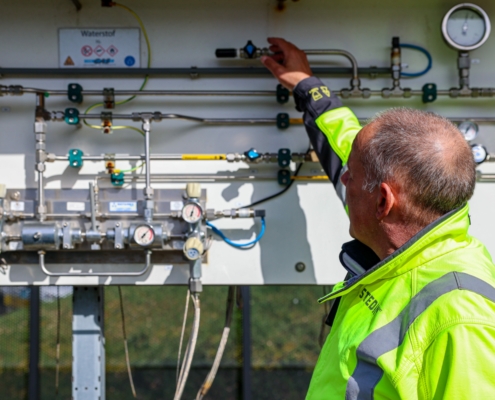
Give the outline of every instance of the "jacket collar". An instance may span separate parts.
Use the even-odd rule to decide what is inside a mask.
[[[335,285],[331,293],[319,299],[320,303],[340,296],[349,292],[358,284],[362,285],[371,283],[379,279],[389,278],[403,273],[447,252],[452,250],[452,246],[444,246],[440,248],[434,248],[433,243],[453,238],[466,237],[470,222],[468,213],[469,209],[467,204],[444,215],[420,231],[401,247],[381,261],[371,249],[357,240],[345,243],[339,257],[342,264],[352,277]]]

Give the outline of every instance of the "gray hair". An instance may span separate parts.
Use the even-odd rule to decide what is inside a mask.
[[[371,192],[383,182],[394,182],[406,189],[407,200],[419,213],[439,216],[461,206],[470,199],[474,191],[476,176],[476,168],[471,149],[455,125],[446,119],[433,113],[406,108],[393,108],[377,115],[369,122],[373,124],[374,134],[362,151],[362,160],[365,172],[365,180],[364,189]]]

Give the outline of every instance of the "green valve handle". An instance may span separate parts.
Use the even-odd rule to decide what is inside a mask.
[[[83,90],[82,86],[76,83],[70,83],[68,86],[68,97],[69,101],[79,104],[83,102],[83,96],[82,92]]]
[[[276,124],[279,129],[287,129],[290,125],[290,123],[289,114],[285,113],[279,113],[278,115],[277,113]]]
[[[288,102],[289,100],[290,93],[289,90],[284,87],[280,84],[278,84],[276,90],[276,98],[278,103],[280,104],[284,104]]]
[[[423,103],[430,103],[435,101],[437,97],[437,88],[436,84],[430,83],[428,83],[423,86],[422,91],[423,89],[422,99]]]
[[[64,115],[64,119],[67,124],[72,125],[76,125],[80,123],[79,112],[76,108],[67,108],[65,111]]]
[[[113,186],[120,187],[124,185],[124,173],[122,172],[118,173],[115,173],[111,174],[111,182]]]
[[[290,184],[291,180],[290,171],[286,169],[283,169],[278,171],[278,183],[283,186],[287,186]]]
[[[68,155],[69,165],[74,168],[81,168],[83,165],[83,160],[82,158],[84,154],[80,149],[70,149]]]
[[[286,148],[282,149],[279,149],[278,154],[278,164],[281,168],[285,168],[289,166],[291,161],[291,153],[290,149],[284,149]]]

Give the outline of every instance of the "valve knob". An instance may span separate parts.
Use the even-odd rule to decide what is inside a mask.
[[[0,199],[6,197],[6,185],[4,184],[0,184]]]
[[[249,161],[254,161],[258,160],[261,156],[256,149],[253,148],[245,152],[244,151],[244,155],[248,158]]]
[[[186,187],[186,192],[188,197],[191,198],[200,198],[201,194],[201,188],[199,183],[188,183]]]
[[[203,253],[204,249],[204,248],[203,244],[199,238],[195,237],[191,237],[185,242],[183,250],[185,255],[188,260],[194,261],[200,258]]]

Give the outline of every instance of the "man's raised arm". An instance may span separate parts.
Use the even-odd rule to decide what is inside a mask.
[[[344,172],[351,149],[353,140],[361,128],[358,120],[351,110],[342,106],[340,99],[334,94],[317,78],[313,76],[305,53],[291,43],[279,38],[269,38],[270,50],[275,54],[270,57],[266,56],[261,59],[262,63],[267,67],[283,86],[293,91],[297,110],[304,113],[304,123],[312,145],[318,156],[323,168],[333,183],[341,200],[345,203],[345,194],[340,178]]]

